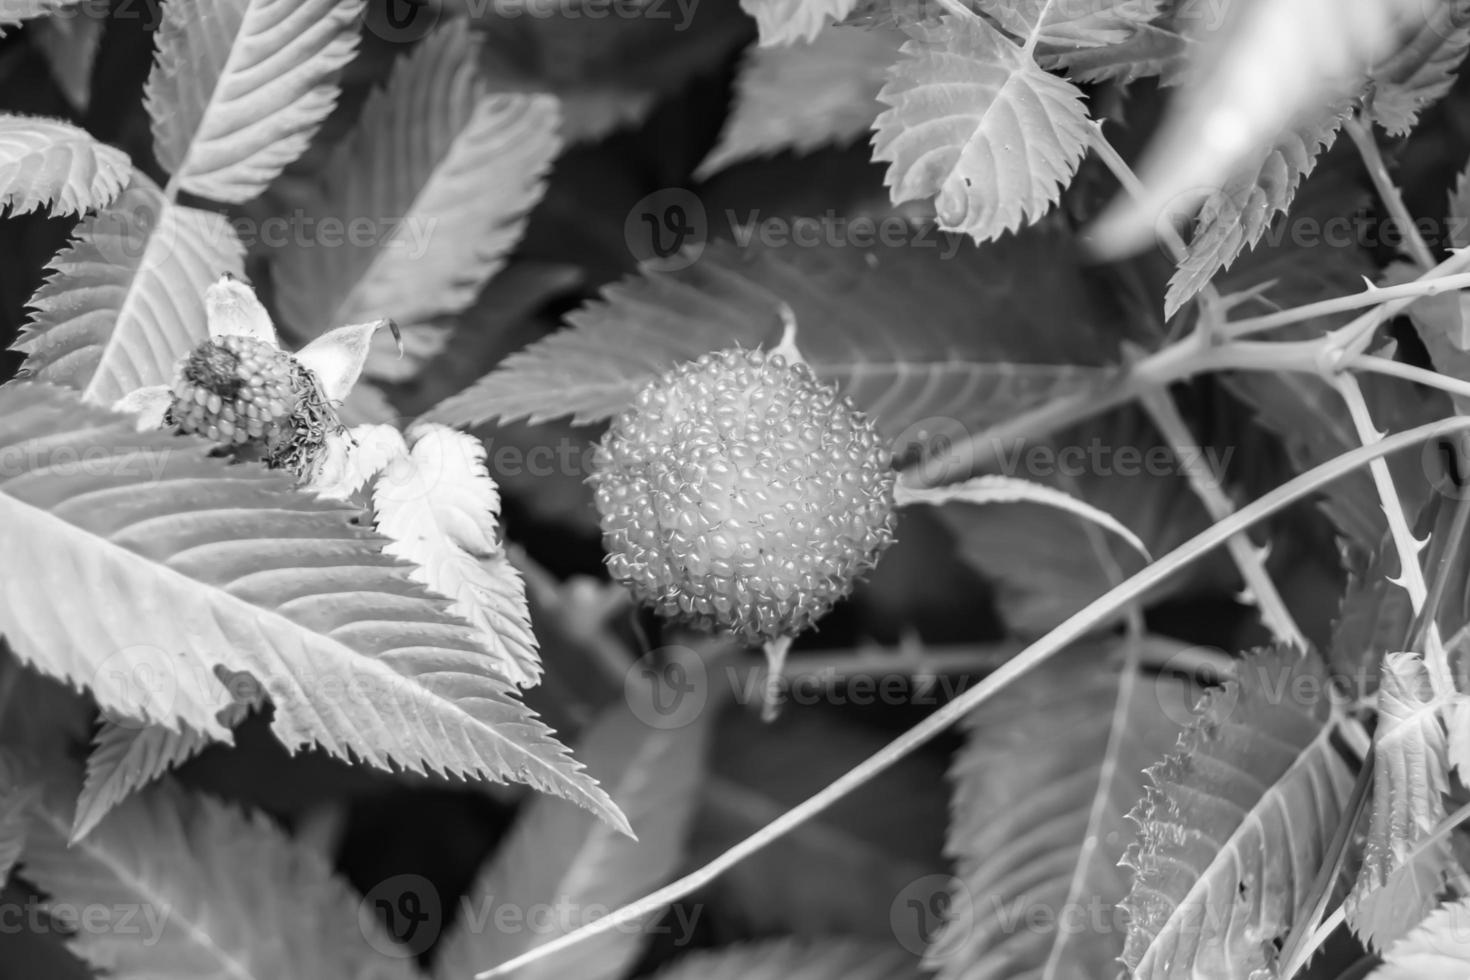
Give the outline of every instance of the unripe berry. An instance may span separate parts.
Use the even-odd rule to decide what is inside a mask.
[[[593,477],[610,574],[665,617],[704,629],[727,632],[755,644],[798,634],[811,626],[869,570],[893,539],[893,476],[887,448],[872,422],[831,386],[819,382],[804,363],[788,364],[783,355],[738,349],[709,354],[674,369],[647,385],[597,446]]]

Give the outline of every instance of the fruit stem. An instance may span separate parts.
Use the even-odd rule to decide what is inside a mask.
[[[763,647],[767,664],[767,676],[765,682],[761,720],[769,723],[775,721],[779,715],[781,706],[780,695],[782,678],[787,657],[793,640],[791,636],[784,635],[765,643]]]
[[[782,302],[779,309],[779,314],[783,328],[782,336],[779,342],[769,353],[782,355],[788,365],[809,364],[796,345],[797,323],[794,311],[789,304]]]

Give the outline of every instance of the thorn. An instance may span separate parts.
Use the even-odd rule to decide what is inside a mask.
[[[761,717],[764,722],[773,722],[779,715],[781,706],[777,698],[780,688],[780,681],[784,670],[784,666],[793,638],[789,636],[780,636],[774,640],[766,642],[763,647],[767,663],[767,673]]]
[[[394,319],[390,318],[386,318],[386,323],[396,343],[399,360],[404,357],[405,351],[400,328]]]
[[[1245,587],[1235,594],[1234,598],[1241,604],[1255,607],[1259,607],[1259,601],[1253,591],[1249,587]]]
[[[1379,291],[1380,287],[1375,284],[1368,276],[1362,276],[1365,286],[1365,292],[1369,294]]]

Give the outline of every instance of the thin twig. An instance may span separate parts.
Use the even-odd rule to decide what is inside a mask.
[[[1412,260],[1422,269],[1431,269],[1436,263],[1387,168],[1371,129],[1355,115],[1346,120],[1344,127],[1357,149],[1379,194],[1391,217],[1401,228],[1405,245]]]
[[[630,922],[637,921],[706,886],[723,873],[833,805],[923,745],[990,698],[1144,594],[1237,533],[1374,459],[1451,433],[1470,430],[1470,417],[1454,417],[1423,425],[1338,456],[1293,479],[1238,510],[1233,516],[1207,529],[1083,608],[1027,649],[817,793],[691,873],[580,928],[477,974],[477,980],[492,980]]]

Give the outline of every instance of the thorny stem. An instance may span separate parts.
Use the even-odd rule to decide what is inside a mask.
[[[1342,454],[1298,476],[1247,505],[1102,595],[1009,661],[829,785],[695,871],[599,919],[476,975],[477,980],[492,980],[620,926],[643,918],[703,887],[740,862],[827,809],[929,741],[1009,685],[1164,580],[1245,529],[1374,459],[1451,433],[1470,430],[1470,417],[1458,416],[1423,425]]]
[[[1395,286],[1380,287],[1371,285],[1362,292],[1333,298],[1268,314],[1228,322],[1221,332],[1223,338],[1232,339],[1343,312],[1382,305],[1391,301],[1403,299],[1414,300],[1447,292],[1470,288],[1470,273],[1436,276],[1431,273],[1429,278],[1422,278]]]
[[[1355,145],[1367,169],[1374,186],[1392,218],[1402,231],[1404,242],[1410,256],[1421,269],[1427,270],[1435,265],[1434,259],[1387,168],[1370,125],[1363,122],[1356,114],[1346,120],[1344,127]]]
[[[1267,550],[1256,546],[1245,532],[1230,537],[1227,547],[1244,581],[1249,599],[1258,606],[1262,621],[1277,641],[1301,650],[1307,650],[1307,641],[1270,576],[1265,561]],[[1194,440],[1172,397],[1165,388],[1144,395],[1141,402],[1178,461],[1188,458],[1188,448]],[[1221,486],[1220,475],[1200,466],[1186,467],[1186,479],[1214,521],[1224,521],[1234,512],[1234,505]]]
[[[1418,614],[1423,608],[1428,593],[1418,555],[1423,544],[1414,538],[1386,462],[1381,457],[1369,463],[1370,469],[1401,565],[1399,584],[1408,592],[1413,611]],[[1384,437],[1373,424],[1369,410],[1356,377],[1348,373],[1335,378],[1334,384],[1344,400],[1361,442],[1367,447],[1378,442]]]

